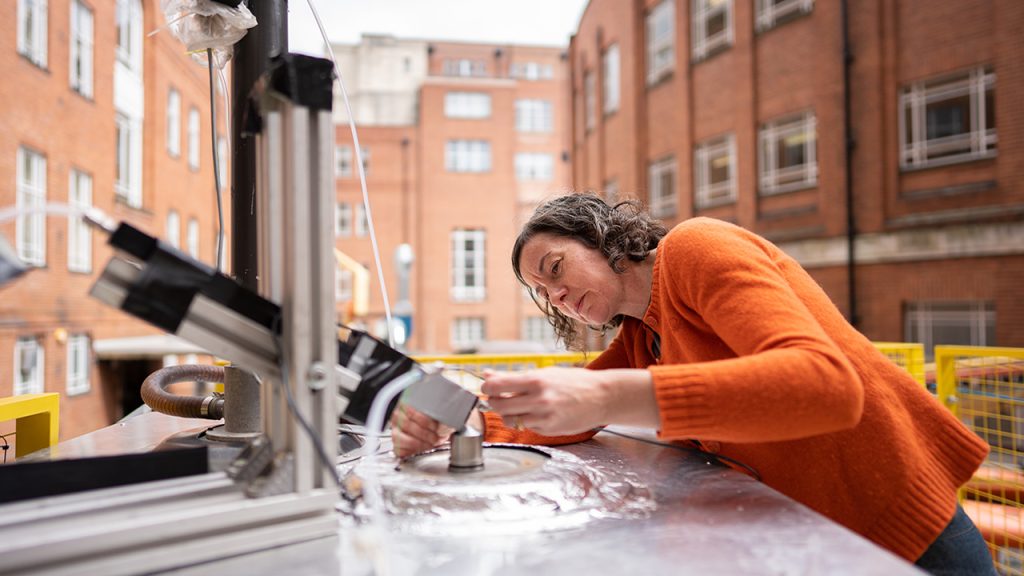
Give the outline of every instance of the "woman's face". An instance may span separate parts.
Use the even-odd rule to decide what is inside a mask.
[[[567,317],[595,326],[604,324],[620,313],[619,309],[623,301],[623,285],[621,276],[613,271],[602,253],[574,239],[546,233],[536,235],[526,242],[522,250],[519,263],[519,271],[526,282],[541,299],[545,300]]]

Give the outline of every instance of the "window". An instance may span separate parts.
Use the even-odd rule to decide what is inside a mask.
[[[546,318],[542,317],[525,317],[522,322],[522,334],[521,338],[526,341],[534,342],[538,342],[552,348],[556,346],[557,339],[554,328]]]
[[[735,173],[736,159],[735,136],[731,135],[707,141],[698,145],[695,151],[695,204],[698,209],[736,202],[736,178]]]
[[[550,101],[535,99],[520,99],[515,102],[516,129],[521,132],[551,132],[553,127],[552,106]]]
[[[594,73],[589,71],[584,74],[585,124],[585,128],[588,132],[594,129],[596,125],[596,87]]]
[[[44,352],[39,340],[34,337],[19,337],[15,343],[14,354],[14,380],[13,395],[44,393],[45,388],[44,383]]]
[[[352,217],[352,206],[348,203],[343,202],[336,204],[336,227],[335,225],[336,236],[343,237],[349,237],[352,233],[353,218]]]
[[[469,92],[450,92],[445,95],[445,115],[449,118],[476,119],[490,118],[491,114],[491,96],[485,93]]]
[[[352,173],[352,147],[345,145],[340,145],[335,147],[336,177],[351,177]]]
[[[646,19],[647,67],[647,85],[653,85],[672,72],[674,66],[675,44],[675,11],[674,0],[664,0],[650,11]]]
[[[47,163],[44,156],[21,146],[17,153],[17,198],[16,203],[19,210],[42,209],[46,203],[47,189],[46,177]],[[17,249],[18,257],[26,264],[40,267],[46,265],[46,223],[45,214],[40,211],[19,215],[16,223]]]
[[[353,281],[354,275],[352,271],[344,268],[337,268],[335,277],[336,283],[336,301],[341,302],[346,302],[352,300],[353,296]]]
[[[176,89],[170,88],[168,96],[166,114],[166,144],[168,153],[173,157],[180,156],[181,136],[180,132],[181,116],[181,110],[180,95]]]
[[[360,150],[361,163],[364,177],[368,177],[370,173],[370,163],[371,153],[369,148],[361,145]]]
[[[93,65],[94,21],[93,12],[79,0],[72,0],[71,4],[70,27],[70,48],[69,81],[72,89],[86,97],[93,97]]]
[[[451,59],[443,61],[442,68],[442,74],[448,76],[475,77],[487,76],[486,63],[480,60],[458,59]]]
[[[602,58],[603,80],[603,113],[608,114],[618,111],[620,100],[620,62],[619,49],[617,44],[613,44],[606,49]]]
[[[200,231],[198,221],[194,218],[190,218],[187,224],[186,233],[186,246],[188,254],[194,258],[199,259],[200,241]]]
[[[913,302],[905,304],[904,317],[905,326],[904,333],[905,342],[923,342],[928,362],[933,361],[933,346],[938,345],[955,345],[992,346],[996,345],[995,335],[996,317],[994,303],[979,301],[962,301],[960,302]]]
[[[89,371],[90,373],[89,358],[90,338],[84,334],[73,334],[68,337],[67,344],[67,395],[83,394],[90,390]]]
[[[68,217],[68,271],[89,274],[92,270],[92,255],[91,230],[77,214]],[[69,206],[84,211],[92,207],[92,178],[85,173],[72,169],[69,178]]]
[[[457,351],[475,349],[485,338],[484,319],[477,317],[465,317],[463,318],[455,318],[452,323],[451,334],[451,345],[453,350]]]
[[[760,32],[768,30],[791,19],[811,12],[813,5],[813,0],[757,0],[756,11],[756,30]]]
[[[551,154],[533,153],[517,153],[515,157],[515,171],[517,180],[522,181],[550,181],[553,177],[553,158]]]
[[[694,61],[703,59],[733,44],[733,34],[732,17],[733,7],[732,0],[695,0],[692,4],[693,16],[693,55]]]
[[[674,158],[668,158],[651,164],[649,170],[650,202],[650,213],[653,217],[658,218],[674,216],[677,210],[676,177],[676,162]]]
[[[477,140],[450,140],[446,143],[445,166],[448,172],[465,172],[472,173],[489,172],[491,168],[491,149],[489,141]]]
[[[227,170],[227,158],[228,154],[227,141],[223,136],[219,136],[217,140],[217,153],[218,171],[217,176],[219,184],[222,189],[226,186]]]
[[[816,120],[813,113],[809,112],[797,116],[766,123],[760,131],[760,192],[765,195],[774,194],[814,186],[817,182],[816,141]]]
[[[176,248],[180,248],[180,218],[177,212],[173,210],[168,212],[166,220],[166,241],[172,246]]]
[[[19,53],[25,56],[33,63],[43,68],[47,67],[47,44],[48,40],[47,15],[47,0],[18,0],[17,11],[18,24],[17,33],[17,48]]]
[[[544,64],[533,62],[513,62],[509,68],[509,76],[513,78],[527,80],[541,80],[553,78],[553,67],[549,64]]]
[[[977,68],[968,72],[935,80],[918,82],[904,88],[900,96],[900,109],[901,168],[911,168],[933,166],[995,156],[997,139],[995,121],[995,74],[991,69]]]
[[[200,155],[201,151],[200,140],[201,131],[200,126],[200,115],[198,109],[192,107],[189,112],[188,121],[188,161],[190,169],[194,171],[198,171],[200,167]]]
[[[355,233],[356,237],[365,237],[368,233],[368,220],[363,204],[355,204],[355,217],[354,221]]]
[[[117,59],[130,70],[141,71],[142,36],[142,8],[140,0],[117,0],[116,11]]]
[[[141,178],[139,173],[141,157],[141,128],[140,123],[119,112],[115,117],[116,129],[116,179],[115,190],[116,196],[130,206],[137,208],[142,206]]]
[[[484,257],[485,231],[481,230],[458,229],[453,231],[451,235],[452,257],[452,275],[451,296],[454,301],[479,301],[485,298]]]

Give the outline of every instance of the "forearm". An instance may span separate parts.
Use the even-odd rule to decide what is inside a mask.
[[[605,408],[604,421],[608,424],[618,424],[656,428],[660,426],[660,415],[650,372],[644,369],[610,369],[595,371],[599,378],[598,384],[604,396],[603,404]]]

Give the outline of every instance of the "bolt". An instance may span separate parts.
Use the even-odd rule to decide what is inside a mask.
[[[328,372],[322,362],[317,362],[310,366],[308,373],[308,384],[310,389],[319,391],[325,387],[328,377]]]

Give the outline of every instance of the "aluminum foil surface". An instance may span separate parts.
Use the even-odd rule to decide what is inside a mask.
[[[634,475],[625,472],[602,470],[565,451],[540,447],[506,444],[484,444],[484,468],[473,471],[448,471],[448,448],[443,447],[417,455],[400,462],[394,456],[381,456],[375,463],[389,530],[434,535],[512,535],[577,529],[598,518],[647,518],[656,505],[648,489]],[[371,515],[361,495],[362,477],[369,472],[362,460],[345,473],[346,501],[338,508],[357,521],[367,520]]]

